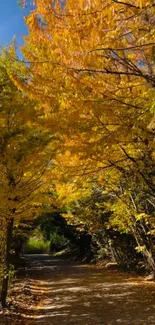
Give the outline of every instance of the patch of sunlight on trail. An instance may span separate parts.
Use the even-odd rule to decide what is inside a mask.
[[[32,259],[31,279],[29,283],[31,291],[35,294],[42,294],[42,301],[36,306],[31,306],[32,315],[26,317],[26,311],[22,313],[25,315],[26,325],[61,325],[77,325],[155,325],[155,283],[147,282],[141,277],[119,272],[119,271],[99,268],[95,266],[80,265],[52,258],[46,257],[36,257],[36,261]]]

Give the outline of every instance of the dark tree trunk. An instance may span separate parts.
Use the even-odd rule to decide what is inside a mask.
[[[2,282],[1,300],[2,306],[4,309],[6,306],[6,302],[8,290],[9,275],[10,267],[10,250],[12,242],[12,238],[13,228],[14,219],[12,218],[10,219],[9,219],[7,223],[6,240],[6,246],[5,257],[4,274]]]

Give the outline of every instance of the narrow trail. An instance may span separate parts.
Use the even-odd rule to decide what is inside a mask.
[[[28,318],[25,325],[57,325],[61,324],[65,325],[115,325],[119,324],[124,325],[155,325],[155,284],[144,281],[143,278],[113,270],[109,270],[104,268],[100,268],[95,266],[81,265],[59,259],[55,259],[46,255],[41,256],[33,256],[29,257],[31,266],[29,285],[32,292],[42,294],[42,302],[37,306],[32,306],[31,311],[34,319]]]

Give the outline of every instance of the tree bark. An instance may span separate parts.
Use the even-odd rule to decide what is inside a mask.
[[[10,265],[10,250],[12,242],[13,227],[14,219],[15,218],[10,218],[7,223],[6,240],[6,244],[5,259],[4,274],[2,282],[1,300],[2,307],[4,308],[6,307],[6,303],[8,290],[9,277]]]
[[[144,247],[141,252],[143,255],[146,261],[147,266],[149,271],[150,271],[152,278],[152,279],[154,278],[155,280],[155,262],[151,251],[146,247],[146,243],[143,239],[142,235],[141,234],[137,234],[135,230],[134,230],[132,226],[133,234],[137,243],[140,248],[140,246]]]

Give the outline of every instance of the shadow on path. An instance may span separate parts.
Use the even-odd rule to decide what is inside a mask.
[[[42,305],[32,307],[31,310],[34,320],[29,315],[25,325],[56,325],[60,324],[73,325],[97,325],[101,324],[106,325],[115,325],[119,324],[124,325],[155,325],[155,284],[146,282],[142,278],[130,275],[113,270],[112,271],[94,266],[80,265],[66,261],[55,259],[47,255],[39,256],[29,256],[29,261],[31,265],[29,272],[30,279],[29,284],[31,291],[35,294],[43,294]],[[26,314],[26,310],[23,310],[23,315]]]

